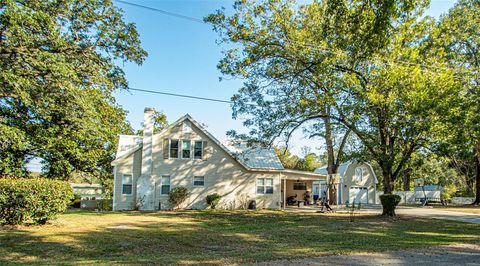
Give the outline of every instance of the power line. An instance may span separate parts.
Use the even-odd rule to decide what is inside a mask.
[[[142,5],[121,0],[113,0],[115,1],[124,4],[137,7],[156,12],[166,15],[183,19],[194,22],[203,24],[207,24],[201,19],[172,12],[148,6]],[[456,70],[450,67],[442,67],[430,65],[426,65],[421,63],[414,63],[406,61],[400,60],[392,60],[381,58],[373,58],[388,65],[392,65],[392,62],[409,66],[419,66],[426,69],[447,70]],[[306,48],[314,49],[321,52],[325,53],[329,53],[333,55],[343,55],[336,51],[332,50],[328,48],[323,48],[309,44],[305,42],[297,43],[299,42],[293,42],[287,39],[285,43],[292,45],[297,45]],[[474,71],[464,70],[462,72],[470,73],[474,73]]]
[[[142,5],[125,1],[121,0],[114,0],[114,1],[127,5],[134,6],[140,8],[146,9],[151,11],[158,12],[162,14],[170,16],[187,20],[203,24],[205,24],[205,22],[203,20],[196,18],[180,14],[160,9]]]
[[[171,93],[158,91],[142,89],[135,88],[129,87],[129,90],[157,94],[170,96],[187,98],[199,100],[203,100],[208,101],[224,103],[233,104],[235,103],[232,101],[225,100],[212,98],[202,97],[190,95],[182,94]]]

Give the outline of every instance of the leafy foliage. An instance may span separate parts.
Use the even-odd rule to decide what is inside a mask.
[[[115,63],[120,62],[133,62],[140,65],[147,54],[140,46],[139,36],[133,24],[124,22],[122,12],[108,0],[90,1],[86,0],[46,1],[37,0],[27,1],[1,1],[0,8],[1,42],[0,61],[0,173],[5,174],[26,175],[25,163],[35,157],[41,158],[45,164],[45,172],[48,177],[59,177],[66,179],[75,171],[90,173],[103,179],[111,177],[111,168],[117,135],[121,133],[131,132],[130,125],[125,121],[126,111],[116,104],[112,92],[117,89],[126,89],[128,85],[123,70]]]
[[[212,208],[210,209],[215,209],[219,202],[221,198],[221,197],[218,193],[214,193],[214,194],[207,195],[206,200],[207,204]]]
[[[382,194],[384,195],[380,195],[380,200],[383,207],[383,211],[382,215],[389,216],[395,216],[395,210],[396,206],[400,203],[401,199],[402,198],[398,195],[392,194]]]
[[[68,182],[56,180],[40,178],[30,179],[22,179],[4,178],[0,180],[0,224],[11,224],[11,225],[28,223],[39,224],[45,224],[48,220],[52,219],[59,213],[64,212],[71,203],[74,198],[74,193]]]
[[[188,189],[184,187],[175,187],[170,191],[168,199],[170,205],[173,210],[178,209],[179,205],[183,203],[186,199],[188,195]]]
[[[376,162],[382,170],[384,192],[391,193],[395,181],[413,153],[419,148],[427,145],[434,139],[444,120],[458,105],[459,84],[454,79],[455,72],[444,68],[444,59],[434,55],[427,41],[434,23],[422,13],[428,1],[318,1],[308,4],[297,4],[293,1],[268,0],[259,3],[251,1],[239,1],[234,4],[234,15],[226,16],[224,9],[205,18],[219,34],[220,41],[228,45],[225,56],[218,65],[223,74],[245,79],[245,84],[234,97],[233,117],[246,117],[244,124],[250,128],[255,142],[271,142],[278,138],[289,139],[295,130],[302,128],[307,136],[323,136],[327,144],[329,172],[335,172],[351,131],[365,148],[368,159]],[[337,145],[338,154],[334,156],[334,135],[345,135]],[[241,138],[245,136],[232,134]]]

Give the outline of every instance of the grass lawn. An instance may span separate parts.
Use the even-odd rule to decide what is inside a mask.
[[[451,221],[404,218],[393,220],[370,215],[360,216],[352,223],[347,215],[335,214],[304,214],[275,211],[198,211],[145,213],[133,212],[116,212],[100,213],[81,211],[71,211],[45,226],[0,227],[0,264],[17,263],[41,263],[88,264],[92,263],[109,264],[220,264],[239,263],[288,258],[360,252],[384,251],[472,241],[480,241],[480,225],[455,222]]]

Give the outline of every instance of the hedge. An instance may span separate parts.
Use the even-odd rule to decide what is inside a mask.
[[[73,190],[70,186],[68,182],[57,180],[41,178],[27,179],[23,178],[13,179],[0,179],[0,224],[44,224],[49,220],[54,218],[57,214],[65,211],[71,203],[74,196]]]
[[[402,198],[398,195],[392,194],[382,194],[384,195],[380,195],[380,200],[383,207],[383,211],[382,215],[385,216],[393,216],[397,215],[395,213],[396,206],[400,203],[401,199]]]

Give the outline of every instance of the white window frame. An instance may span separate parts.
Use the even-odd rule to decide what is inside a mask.
[[[205,176],[194,176],[193,179],[193,186],[196,187],[204,187],[205,185]],[[196,185],[195,182],[195,178],[203,178],[203,185]]]
[[[192,142],[191,140],[183,139],[181,140],[179,141],[181,141],[180,150],[180,154],[179,158],[184,159],[192,159]],[[184,158],[183,155],[183,145],[184,141],[190,143],[189,155],[191,155],[187,158]]]
[[[256,194],[269,195],[273,195],[274,193],[274,179],[272,178],[257,178],[255,182],[256,182],[255,185]],[[258,183],[259,180],[263,180],[263,192],[259,192],[258,189],[259,186]],[[272,188],[272,192],[271,193],[267,193],[267,187],[271,187]],[[267,185],[267,180],[271,180],[271,186]]]
[[[121,188],[122,195],[132,195],[133,193],[133,174],[123,174],[122,172],[122,177],[121,181],[122,185]],[[128,185],[132,186],[131,187],[130,193],[125,193],[124,190],[124,185]],[[125,176],[130,176],[131,182],[128,184],[129,183],[124,183],[125,180]]]
[[[164,187],[163,181],[164,176],[165,178],[168,177],[169,183],[168,182],[169,190],[170,193],[171,189],[171,176],[169,175],[161,175],[160,182],[160,195],[165,196],[170,194],[168,193],[163,193],[163,185]]]
[[[203,160],[203,141],[197,141],[193,141],[193,157],[191,157],[195,160]],[[200,150],[201,154],[200,158],[195,158],[195,144],[198,142],[202,145],[201,146]]]
[[[362,182],[363,180],[364,171],[362,167],[359,167],[355,168],[355,181],[358,182]],[[357,175],[357,171],[359,171],[360,175],[360,176]]]
[[[181,140],[179,139],[169,139],[169,148],[168,146],[169,158],[172,159],[177,159],[182,157],[180,157],[181,147]],[[171,146],[172,140],[174,140],[178,141],[177,152],[177,157],[172,157],[171,152]]]

